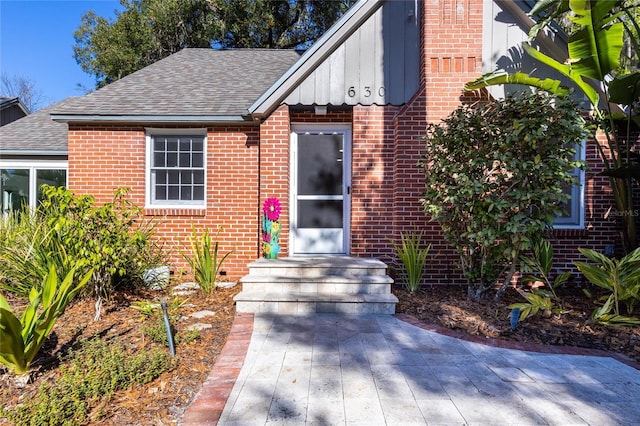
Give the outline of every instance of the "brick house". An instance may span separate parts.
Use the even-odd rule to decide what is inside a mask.
[[[222,251],[235,250],[225,267],[226,274],[236,279],[246,274],[250,263],[261,257],[260,226],[261,203],[268,197],[277,197],[283,206],[282,256],[347,255],[356,258],[377,258],[392,265],[394,257],[391,241],[407,230],[424,229],[436,257],[429,260],[425,274],[426,284],[463,284],[452,248],[443,242],[437,223],[428,222],[419,201],[425,183],[417,164],[423,151],[422,138],[427,122],[437,122],[472,95],[461,92],[465,83],[492,69],[535,68],[517,51],[533,22],[526,14],[526,2],[491,0],[445,0],[401,1],[361,0],[303,55],[294,51],[186,49],[84,97],[71,99],[52,112],[52,120],[68,124],[68,186],[77,193],[92,193],[99,202],[111,199],[115,187],[130,186],[132,201],[145,207],[145,215],[157,219],[157,234],[172,251],[173,270],[186,267],[180,255],[193,225],[198,229],[224,227],[219,236]],[[612,203],[605,178],[599,176],[596,147],[586,146],[581,154],[595,166],[580,176],[582,184],[573,188],[569,216],[558,219],[553,235],[558,261],[569,268],[581,245],[603,251],[618,242],[614,222],[605,214]],[[551,33],[541,35],[537,42],[542,51],[558,56],[563,52],[555,44],[565,42]],[[492,95],[501,97],[508,88],[492,88]]]

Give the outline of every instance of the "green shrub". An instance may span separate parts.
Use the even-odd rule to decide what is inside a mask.
[[[144,270],[163,262],[163,253],[152,243],[153,227],[151,223],[144,220],[141,209],[126,199],[128,188],[121,188],[115,191],[113,201],[97,207],[92,196],[84,195],[77,196],[67,189],[43,186],[44,198],[38,211],[56,232],[55,237],[65,249],[68,256],[83,266],[95,268],[90,287],[91,295],[97,300],[95,319],[99,319],[102,299],[109,299],[113,292],[139,281]]]
[[[0,362],[17,374],[27,373],[33,360],[44,343],[57,320],[64,312],[68,304],[79,292],[91,277],[92,271],[88,271],[78,284],[74,284],[74,270],[70,271],[60,284],[54,266],[51,266],[41,288],[33,287],[29,294],[29,304],[19,320],[15,315],[4,297],[0,293]]]
[[[43,185],[42,190],[44,198],[36,212],[25,211],[12,214],[0,221],[0,263],[4,264],[0,277],[1,288],[26,298],[32,286],[39,286],[48,271],[49,265],[53,263],[60,276],[65,276],[68,271],[74,268],[86,271],[91,268],[95,271],[87,289],[97,300],[96,320],[99,318],[102,298],[109,298],[114,291],[140,282],[143,271],[164,262],[164,253],[152,242],[153,228],[150,222],[143,220],[142,211],[126,199],[127,189],[123,188],[116,191],[112,202],[96,207],[93,197],[86,195],[77,196],[67,189]]]
[[[219,258],[219,245],[218,238],[221,228],[218,228],[215,239],[212,246],[211,236],[206,229],[200,237],[192,225],[192,234],[189,238],[191,249],[191,257],[184,255],[183,256],[190,266],[195,279],[203,292],[209,294],[216,289],[216,281],[225,260],[231,255],[233,251],[228,252]]]
[[[574,161],[575,148],[586,136],[584,121],[574,103],[569,98],[554,98],[541,94],[508,97],[504,100],[460,106],[440,124],[432,124],[427,127],[425,154],[419,165],[424,171],[426,188],[422,202],[426,214],[439,223],[446,241],[454,247],[459,256],[462,272],[469,284],[468,292],[470,299],[478,300],[501,280],[506,287],[516,271],[516,263],[521,253],[527,250],[530,238],[542,233],[552,225],[556,216],[563,212],[563,203],[569,199],[563,188],[576,182],[572,171],[582,163]]]
[[[640,247],[619,260],[611,259],[593,250],[580,248],[579,251],[595,264],[577,261],[573,262],[590,282],[603,289],[608,293],[597,300],[603,305],[593,310],[592,317],[597,322],[608,325],[635,325],[640,324],[640,319],[634,317],[621,315],[620,303],[625,305],[627,315],[631,315],[636,305],[640,300]]]
[[[404,285],[411,293],[417,291],[420,287],[427,256],[431,248],[430,244],[422,248],[422,242],[423,232],[418,233],[414,233],[408,234],[401,233],[401,245],[392,244],[404,267],[403,271]]]
[[[5,416],[17,425],[78,425],[94,419],[87,419],[88,411],[107,403],[116,391],[130,388],[134,384],[145,384],[154,380],[164,372],[172,369],[175,365],[167,352],[159,348],[142,351],[133,355],[119,342],[108,343],[97,337],[84,342],[78,351],[69,353],[69,361],[61,366],[59,379],[54,383],[44,383],[39,389],[35,397],[11,411],[0,408],[0,414]]]

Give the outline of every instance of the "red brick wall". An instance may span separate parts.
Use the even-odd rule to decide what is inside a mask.
[[[389,240],[392,236],[391,232],[393,220],[393,158],[394,136],[393,118],[397,111],[397,107],[381,107],[373,105],[369,107],[357,106],[353,108],[352,151],[351,233],[351,254],[356,256],[386,258],[391,249]]]
[[[225,128],[209,128],[207,136],[207,209],[145,209],[146,216],[156,222],[156,237],[170,255],[170,263],[174,272],[189,271],[181,253],[189,254],[188,238],[192,225],[199,231],[206,229],[214,236],[218,227],[222,227],[218,238],[222,254],[234,249],[223,268],[229,277],[238,278],[247,272],[247,264],[259,256],[259,227],[256,214],[258,210],[259,172],[259,129],[255,127],[229,127]],[[130,199],[138,206],[145,206],[145,131],[143,127],[77,126],[71,125],[69,133],[69,187],[78,194],[87,193],[94,196],[99,204],[112,199],[114,189],[125,186],[131,188]]]
[[[471,100],[462,90],[465,82],[475,79],[481,73],[482,33],[482,0],[423,0],[421,87],[409,103],[401,108],[389,106],[356,106],[351,109],[319,115],[282,106],[258,126],[215,128],[208,128],[207,191],[207,208],[203,210],[146,210],[149,216],[157,221],[157,236],[171,251],[173,268],[186,268],[179,251],[187,251],[186,240],[193,223],[197,229],[209,228],[213,233],[220,225],[224,228],[219,237],[222,251],[235,250],[224,269],[230,277],[237,278],[248,272],[246,265],[260,256],[260,213],[262,204],[267,197],[278,197],[283,205],[281,243],[283,256],[288,254],[290,155],[290,123],[352,123],[352,159],[351,253],[355,256],[375,256],[393,264],[398,263],[389,239],[398,241],[400,233],[423,229],[432,247],[425,278],[426,284],[463,284],[455,252],[442,238],[439,226],[424,215],[420,201],[424,188],[423,176],[417,165],[423,152],[423,136],[428,122],[436,122],[447,115],[462,102]],[[69,132],[69,187],[79,193],[91,193],[100,203],[111,199],[115,187],[131,186],[131,198],[137,205],[144,205],[145,183],[145,132],[143,127],[72,125]],[[586,174],[586,230],[554,231],[554,241],[558,266],[571,267],[571,262],[578,258],[577,248],[583,246],[602,250],[618,241],[614,228],[615,218],[605,216],[611,201],[606,178],[599,176],[599,162],[595,148],[592,144],[586,153],[591,168]]]
[[[425,284],[465,284],[457,264],[457,255],[450,245],[444,242],[438,224],[427,220],[418,201],[422,195],[424,187],[422,175],[416,165],[423,152],[422,138],[427,122],[436,122],[445,117],[462,102],[471,102],[475,100],[472,95],[463,93],[463,85],[481,75],[482,47],[482,2],[470,0],[424,0],[423,6],[421,87],[412,100],[395,116],[395,139],[393,147],[393,201],[395,214],[392,233],[396,242],[401,232],[407,232],[415,229],[424,230],[428,241],[432,244],[430,259],[425,274]],[[591,165],[586,175],[586,209],[585,218],[586,230],[554,230],[553,241],[556,257],[556,266],[561,269],[575,269],[571,263],[579,258],[578,247],[589,247],[602,251],[609,245],[614,245],[618,240],[614,227],[615,219],[606,215],[607,209],[613,204],[607,178],[597,175],[601,170],[600,162],[593,142],[587,148],[587,161]],[[383,259],[397,265],[394,253],[380,254]]]
[[[290,120],[288,107],[282,105],[260,125],[260,153],[259,157],[260,189],[257,221],[258,225],[258,239],[259,237],[262,205],[267,198],[278,197],[282,206],[282,213],[280,217],[281,231],[279,242],[281,249],[280,256],[288,256],[289,213],[290,152],[289,148],[290,132]],[[261,248],[256,258],[261,255]]]

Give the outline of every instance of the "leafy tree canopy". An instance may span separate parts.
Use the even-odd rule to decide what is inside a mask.
[[[90,11],[81,17],[81,26],[75,31],[74,57],[85,72],[95,75],[98,88],[108,84],[187,47],[244,48],[306,48],[325,32],[356,0],[327,1],[312,0],[120,0],[125,11],[116,12],[116,20],[108,20]]]

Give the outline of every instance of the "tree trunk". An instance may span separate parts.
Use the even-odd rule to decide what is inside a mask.
[[[511,264],[511,265],[508,272],[507,273],[504,281],[496,293],[494,297],[494,302],[498,302],[503,293],[505,292],[507,287],[511,284],[511,281],[516,272],[516,266],[515,262]]]

